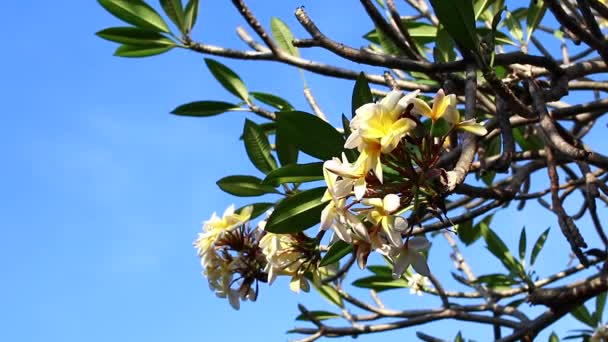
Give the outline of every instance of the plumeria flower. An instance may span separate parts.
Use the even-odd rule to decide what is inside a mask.
[[[213,244],[223,232],[229,231],[247,222],[250,218],[253,210],[253,206],[248,206],[242,209],[239,213],[235,213],[235,206],[231,204],[225,211],[221,218],[217,216],[215,212],[213,213],[211,218],[203,223],[203,232],[199,234],[198,239],[193,243],[198,252],[198,254],[201,258],[209,251]]]
[[[399,247],[402,245],[401,232],[407,228],[407,221],[402,217],[391,215],[399,209],[400,205],[400,199],[398,195],[394,194],[388,194],[383,199],[377,198],[366,198],[361,200],[361,203],[368,206],[372,206],[372,208],[364,209],[361,211],[367,213],[367,220],[373,224],[381,226],[388,239],[394,247]]]
[[[301,255],[293,246],[298,242],[289,234],[276,234],[267,232],[260,241],[259,245],[262,249],[262,253],[266,256],[267,264],[265,271],[268,272],[268,283],[272,284],[278,275],[296,275],[297,272],[302,263],[301,259]]]
[[[327,161],[323,164],[325,180],[328,186],[329,195],[335,198],[339,197],[343,197],[349,194],[351,189],[353,189],[356,197],[358,200],[364,196],[366,189],[366,182],[365,177],[367,173],[365,161],[365,157],[362,153],[355,163],[349,163],[344,153],[341,160],[337,158]],[[337,180],[337,176],[343,177],[341,180]]]
[[[410,290],[410,294],[414,294],[420,296],[422,295],[424,290],[429,284],[430,283],[428,278],[419,274],[411,274],[413,275],[407,277],[407,280],[408,286]]]
[[[417,98],[411,100],[414,105],[413,112],[428,117],[434,122],[435,122],[441,118],[452,124],[457,124],[459,121],[459,113],[456,107],[457,103],[456,94],[451,94],[446,96],[443,89],[439,89],[434,98],[432,108],[424,101]]]
[[[421,252],[429,248],[430,244],[426,238],[422,237],[413,237],[397,251],[396,256],[393,252],[393,278],[396,279],[400,278],[407,268],[411,265],[418,274],[428,277],[430,276],[430,271],[425,258]]]
[[[351,133],[346,142],[344,147],[349,149],[356,148],[361,152],[360,159],[366,160],[365,167],[365,171],[373,170],[380,182],[383,182],[382,169],[380,162],[380,157],[381,153],[390,153],[398,144],[401,139],[416,126],[415,122],[407,118],[401,118],[401,115],[408,105],[417,95],[419,91],[412,92],[405,96],[399,91],[393,90],[378,103],[369,103],[362,106],[355,111],[356,115],[351,121],[350,125]]]

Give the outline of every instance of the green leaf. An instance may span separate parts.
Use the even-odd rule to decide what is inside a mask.
[[[347,255],[351,253],[353,249],[352,245],[341,240],[336,240],[329,248],[329,249],[320,262],[319,266],[326,266],[337,262]]]
[[[467,220],[457,225],[456,230],[459,238],[464,244],[468,246],[478,240],[481,236],[481,232],[477,226],[473,227],[472,220]]]
[[[166,14],[176,26],[181,31],[179,32],[185,33],[184,19],[184,11],[182,5],[181,0],[159,0],[162,7]]]
[[[280,162],[283,166],[297,163],[298,157],[299,152],[297,148],[294,144],[290,142],[289,137],[289,130],[286,131],[284,127],[279,126],[276,131],[275,140],[275,146],[278,158]]]
[[[481,233],[484,238],[486,242],[488,250],[511,272],[518,275],[523,276],[525,275],[523,268],[515,259],[499,236],[491,230],[489,226],[484,224],[480,225]]]
[[[252,220],[258,217],[263,214],[271,208],[275,203],[266,202],[262,202],[260,203],[256,203],[247,205],[240,208],[235,211],[239,212],[246,207],[251,205],[253,208],[250,218],[250,220]]]
[[[114,42],[130,45],[141,45],[176,46],[175,42],[163,35],[157,32],[142,29],[135,27],[111,27],[97,32],[96,35],[104,39]]]
[[[221,63],[209,58],[205,58],[205,63],[209,69],[218,82],[228,91],[239,98],[247,102],[249,96],[248,91],[243,82],[237,74],[229,68]]]
[[[560,342],[560,341],[559,337],[554,333],[556,332],[552,332],[550,336],[549,335],[549,339],[548,342]]]
[[[279,46],[283,50],[293,56],[299,57],[299,52],[297,47],[293,46],[294,37],[291,31],[287,25],[283,21],[276,17],[271,17],[271,31],[272,35]]]
[[[451,126],[451,124],[444,119],[440,118],[434,122],[431,126],[430,132],[433,137],[442,137],[446,135],[450,130]]]
[[[525,151],[543,149],[544,145],[541,138],[538,135],[534,134],[525,135],[523,127],[516,127],[512,129],[513,136],[515,140],[521,148]]]
[[[225,177],[217,181],[217,185],[224,191],[230,194],[241,197],[245,197],[258,196],[270,193],[279,193],[273,186],[262,184],[262,180],[253,176],[239,175]]]
[[[472,0],[454,0],[450,1],[440,0],[430,0],[431,4],[439,20],[446,29],[452,38],[464,49],[463,54],[469,54],[470,51],[477,55],[479,47],[479,40],[476,32],[475,19],[475,13]]]
[[[320,294],[320,295],[331,303],[343,309],[344,305],[344,304],[342,299],[338,292],[330,285],[326,284],[319,286],[314,282],[312,282],[315,288]]]
[[[225,102],[217,101],[196,101],[181,105],[174,109],[171,113],[172,114],[183,116],[204,117],[212,116],[224,113],[225,112],[239,108],[237,105]]]
[[[265,174],[267,174],[278,167],[275,160],[271,153],[271,148],[267,137],[259,126],[246,118],[243,133],[243,139],[247,155],[255,167]]]
[[[531,251],[530,265],[533,265],[538,255],[544,246],[546,239],[547,239],[550,228],[547,228],[539,237],[536,241],[533,248],[532,253]]]
[[[475,20],[477,20],[480,16],[489,6],[494,0],[475,0],[474,2],[474,6]]]
[[[326,311],[320,311],[314,310],[316,311],[309,311],[308,313],[314,317],[316,319],[320,321],[336,318],[339,318],[343,316],[330,312]],[[310,320],[307,315],[303,314],[301,314],[296,317],[296,320],[301,321],[308,321]]]
[[[176,46],[161,45],[151,44],[149,45],[122,45],[118,47],[115,51],[114,55],[120,57],[125,57],[136,58],[147,57],[161,54],[166,52],[170,50]]]
[[[436,42],[435,46],[433,50],[433,56],[436,62],[447,62],[456,60],[457,56],[454,50],[454,41],[448,32],[444,27],[440,25],[436,35]]]
[[[521,42],[523,41],[523,33],[520,22],[519,21],[511,12],[507,11],[506,14],[505,23],[508,28],[511,35],[516,39]]]
[[[365,74],[362,71],[357,78],[353,89],[352,98],[352,117],[354,117],[356,110],[365,104],[373,102],[373,97]]]
[[[404,288],[408,287],[408,281],[402,278],[394,280],[391,275],[387,276],[381,276],[375,275],[357,279],[351,284],[356,287],[369,289],[373,289],[379,292],[387,290]]]
[[[460,330],[457,335],[455,337],[454,342],[465,342],[463,336],[462,338],[462,334]]]
[[[539,24],[544,16],[546,11],[547,7],[543,0],[530,0],[530,4],[528,8],[526,20],[526,42],[528,42],[533,32]]]
[[[291,197],[285,198],[277,204],[266,225],[265,230],[274,233],[284,234],[287,233],[295,233],[300,232],[320,222],[320,218],[321,212],[326,204],[326,202],[321,201],[326,189],[325,187],[319,187],[303,191]]]
[[[401,54],[401,51],[389,37],[385,35],[383,31],[381,29],[377,28],[376,28],[376,32],[378,40],[384,52],[387,54],[397,55],[397,56]]]
[[[523,262],[525,260],[526,248],[527,241],[526,240],[526,235],[525,226],[524,226],[521,231],[519,241],[519,254],[520,260]]]
[[[344,141],[341,134],[333,127],[328,123],[314,115],[308,113],[297,111],[290,111],[288,112],[279,112],[277,116],[278,131],[284,134],[283,138],[294,145],[300,150],[313,157],[323,160],[328,160],[335,156],[338,156],[343,149]]]
[[[591,315],[588,310],[584,305],[580,305],[571,311],[570,314],[575,318],[582,323],[587,325],[593,328],[595,328],[595,323]]]
[[[101,6],[105,8],[109,12],[118,18],[137,27],[154,31],[170,32],[168,26],[158,13],[151,7],[141,0],[98,0]]]
[[[378,276],[388,277],[392,278],[392,268],[388,266],[374,265],[370,265],[372,266],[367,266],[367,270],[368,269],[373,273]]]
[[[197,18],[198,14],[199,0],[189,0],[185,8],[184,13],[184,28],[187,34],[190,32],[196,23]]]
[[[282,98],[273,94],[266,93],[260,92],[250,92],[250,95],[257,100],[265,104],[273,107],[281,111],[288,111],[294,108],[289,102]]]
[[[493,288],[496,287],[500,287],[509,286],[519,283],[507,275],[503,274],[498,274],[494,273],[496,274],[491,274],[480,276],[476,279],[475,283],[480,284],[488,284],[486,285]]]
[[[287,183],[302,183],[316,181],[324,179],[323,172],[323,163],[319,162],[314,163],[302,164],[290,164],[274,170],[267,174],[267,175],[263,182],[266,184],[271,184],[275,185]]]
[[[603,292],[596,297],[595,313],[594,314],[596,322],[603,322],[603,313],[605,306],[608,293],[608,292]]]

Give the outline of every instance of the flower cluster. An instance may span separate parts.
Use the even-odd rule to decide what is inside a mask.
[[[436,167],[441,152],[449,147],[445,143],[455,128],[480,135],[487,133],[484,127],[472,121],[460,121],[456,95],[446,95],[443,90],[439,90],[433,100],[432,106],[418,97],[418,91],[404,95],[399,91],[391,91],[379,102],[366,104],[357,109],[349,125],[350,133],[344,147],[348,149],[357,149],[352,154],[358,157],[351,163],[345,154],[324,163],[324,177],[328,188],[323,200],[329,201],[321,216],[321,229],[332,229],[338,238],[355,246],[360,267],[364,268],[369,253],[374,249],[393,261],[394,277],[399,278],[410,264],[419,273],[426,276],[430,274],[424,257],[421,252],[430,245],[423,237],[409,237],[409,231],[424,212],[421,208],[431,210],[442,207],[442,191],[445,187],[445,171]],[[399,214],[412,209],[413,217],[406,219]]]

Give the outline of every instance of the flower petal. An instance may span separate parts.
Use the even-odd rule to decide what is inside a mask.
[[[432,116],[432,110],[426,102],[420,99],[416,98],[415,98],[410,101],[414,104],[414,106],[412,110],[413,113],[422,115],[431,118]]]
[[[421,275],[425,276],[430,277],[430,270],[424,256],[420,253],[413,252],[415,253],[410,253],[411,255],[411,263],[415,271]]]
[[[391,213],[397,210],[400,206],[400,202],[401,200],[399,196],[395,194],[389,194],[384,197],[382,201],[382,205],[383,209],[389,213]]]
[[[413,251],[420,251],[428,249],[430,247],[430,243],[426,238],[418,236],[409,239],[407,246],[407,248]]]
[[[410,264],[410,258],[408,253],[407,252],[403,252],[398,255],[398,256],[394,262],[392,275],[393,279],[397,279],[401,278],[401,277],[406,270],[407,268]]]

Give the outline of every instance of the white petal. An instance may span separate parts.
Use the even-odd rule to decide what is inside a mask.
[[[332,201],[322,210],[320,222],[321,224],[320,228],[321,230],[325,230],[331,226],[336,216],[335,207],[333,201]]]
[[[353,131],[349,136],[346,141],[344,145],[344,148],[348,149],[352,149],[356,148],[362,144],[363,142],[361,136],[358,131]]]
[[[400,232],[402,232],[408,229],[409,228],[408,221],[404,218],[399,216],[395,218],[394,226],[394,230]]]
[[[394,262],[393,269],[392,277],[395,279],[399,279],[406,270],[409,265],[410,265],[410,261],[409,254],[405,252],[404,252],[400,254]]]
[[[365,194],[366,190],[366,184],[365,179],[366,178],[362,177],[356,180],[354,186],[354,190],[355,196],[357,200],[361,200]]]
[[[420,92],[420,90],[416,90],[407,94],[399,100],[398,105],[400,107],[405,108],[411,103],[412,99],[416,98]]]
[[[395,211],[399,208],[400,204],[400,199],[398,195],[394,194],[389,194],[384,197],[383,202],[383,209],[388,212],[391,213]]]
[[[408,249],[409,249],[413,251],[420,251],[428,249],[430,247],[430,243],[426,238],[422,237],[414,237],[410,238],[407,245]]]
[[[430,277],[430,270],[424,257],[421,253],[413,252],[415,253],[411,253],[411,263],[415,271],[421,275],[428,277]]]

